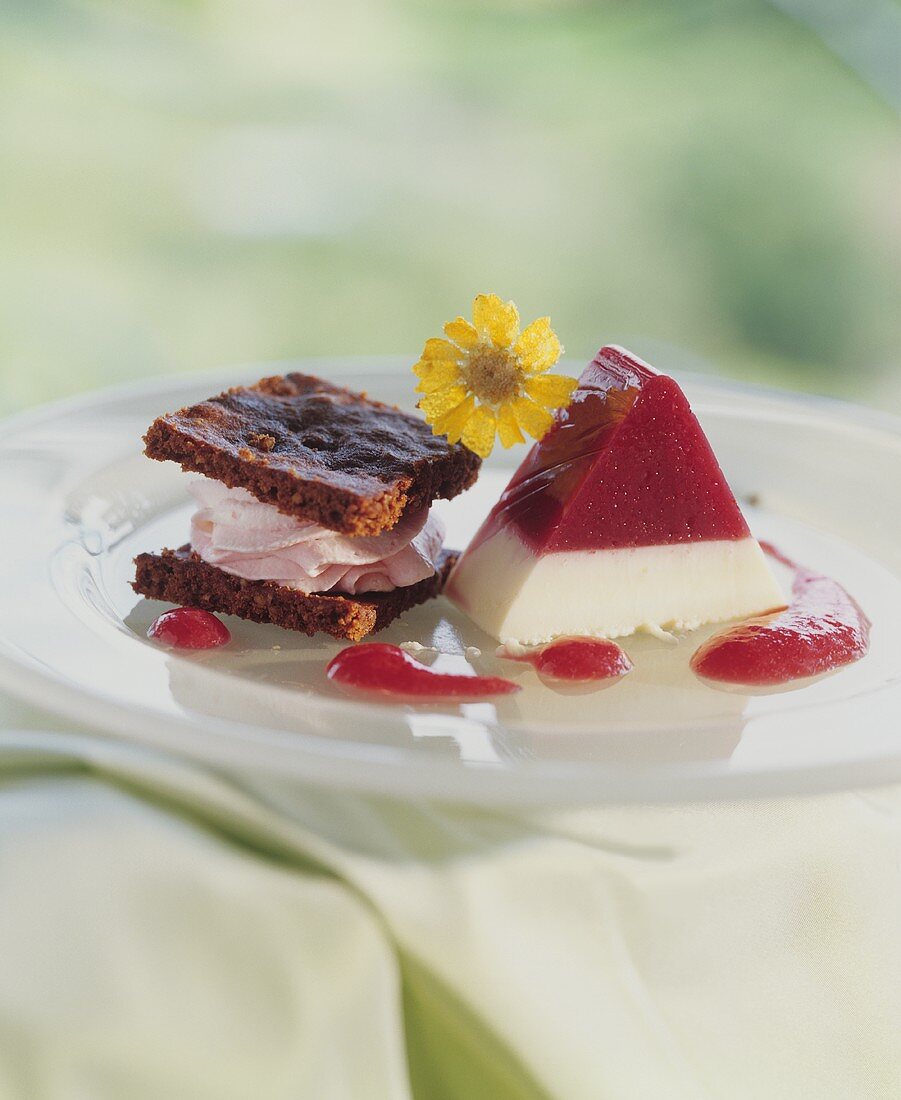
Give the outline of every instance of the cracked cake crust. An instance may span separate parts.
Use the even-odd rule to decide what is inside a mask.
[[[421,418],[313,376],[291,373],[262,379],[253,386],[233,388],[217,396],[155,419],[144,438],[145,452],[151,459],[172,461],[233,488],[240,487],[280,511],[348,535],[374,535],[394,527],[408,508],[420,508],[439,498],[451,499],[474,483],[482,461],[465,447],[434,436]]]

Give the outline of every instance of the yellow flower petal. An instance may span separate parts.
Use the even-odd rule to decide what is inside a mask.
[[[435,419],[432,425],[434,435],[446,435],[450,443],[458,443],[463,431],[475,407],[475,398],[470,395],[448,412]]]
[[[525,385],[525,391],[536,403],[547,409],[553,409],[566,406],[569,402],[572,394],[578,384],[578,379],[563,376],[542,374],[527,381]]]
[[[430,393],[458,383],[461,381],[459,364],[452,362],[435,360],[427,363],[428,370],[421,375],[421,381],[416,388],[416,392]]]
[[[509,347],[516,341],[519,330],[519,316],[517,308],[512,301],[505,303],[495,294],[476,296],[473,306],[473,321],[478,332],[489,337],[496,347],[503,348]]]
[[[553,423],[553,416],[546,410],[537,405],[529,397],[520,397],[513,401],[510,406],[520,427],[539,441],[546,433]]]
[[[444,327],[445,334],[455,345],[464,350],[471,350],[479,342],[479,334],[476,328],[468,321],[459,315],[455,320],[447,323]]]
[[[497,432],[503,446],[508,448],[518,443],[526,442],[516,420],[513,410],[508,406],[504,406],[499,409],[497,419]]]
[[[452,410],[467,397],[467,391],[464,386],[458,385],[424,396],[419,402],[419,407],[424,413],[428,422],[433,423],[439,417]]]
[[[462,442],[469,449],[484,459],[489,456],[493,448],[497,425],[495,413],[489,408],[485,406],[480,406],[472,412],[462,432]]]
[[[556,334],[551,327],[549,317],[542,317],[533,322],[522,332],[516,344],[515,350],[524,369],[532,373],[540,373],[548,370],[556,363],[563,351],[562,346]]]
[[[420,359],[413,365],[412,370],[414,374],[421,378],[426,378],[432,371],[436,365],[453,362],[453,365],[459,368],[459,364],[456,360],[446,359]]]
[[[444,360],[455,361],[459,359],[461,355],[460,349],[447,340],[440,338],[431,338],[426,341],[425,347],[421,356],[421,360]]]

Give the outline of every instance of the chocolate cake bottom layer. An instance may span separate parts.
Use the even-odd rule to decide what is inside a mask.
[[[439,595],[457,555],[443,550],[438,573],[413,585],[389,592],[367,593],[353,596],[341,594],[304,594],[270,581],[241,579],[205,562],[188,545],[176,550],[165,549],[160,554],[144,553],[135,558],[136,578],[132,586],[137,593],[146,597],[271,624],[311,635],[322,632],[337,638],[355,641],[384,628],[410,608]]]

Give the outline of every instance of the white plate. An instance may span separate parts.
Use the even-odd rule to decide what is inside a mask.
[[[0,652],[0,685],[37,705],[118,735],[189,754],[215,764],[376,791],[479,801],[627,801],[763,795],[901,779],[901,422],[851,407],[695,379],[683,381],[755,531],[796,558],[841,580],[875,621],[871,654],[854,667],[788,692],[767,695],[724,692],[697,682],[687,667],[692,651],[709,632],[697,632],[675,645],[642,636],[625,642],[636,668],[624,681],[606,690],[564,695],[541,684],[530,668],[494,659],[494,644],[442,599],[415,609],[379,637],[438,647],[447,668],[461,665],[468,645],[483,652],[468,659],[479,672],[498,672],[518,680],[525,690],[503,702],[404,708],[349,700],[327,682],[323,669],[339,643],[227,619],[235,641],[225,649],[190,655],[173,654],[148,643],[143,632],[162,606],[137,599],[129,587],[134,554],[186,541],[189,512],[184,473],[142,457],[140,437],[153,417],[233,384],[287,367],[271,365],[123,388],[50,407],[6,423],[0,440],[0,529],[4,560]],[[450,545],[464,545],[524,451],[494,455],[474,490],[440,508],[448,523]],[[333,363],[291,364],[412,407],[413,382],[406,363],[369,360],[339,367]]]

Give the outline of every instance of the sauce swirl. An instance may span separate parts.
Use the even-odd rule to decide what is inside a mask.
[[[747,620],[712,637],[697,650],[691,661],[692,670],[702,678],[722,683],[763,687],[784,685],[795,680],[821,675],[859,660],[869,651],[871,621],[850,594],[835,580],[799,565],[769,544],[761,543],[765,552],[794,571],[791,605],[782,612]]]

